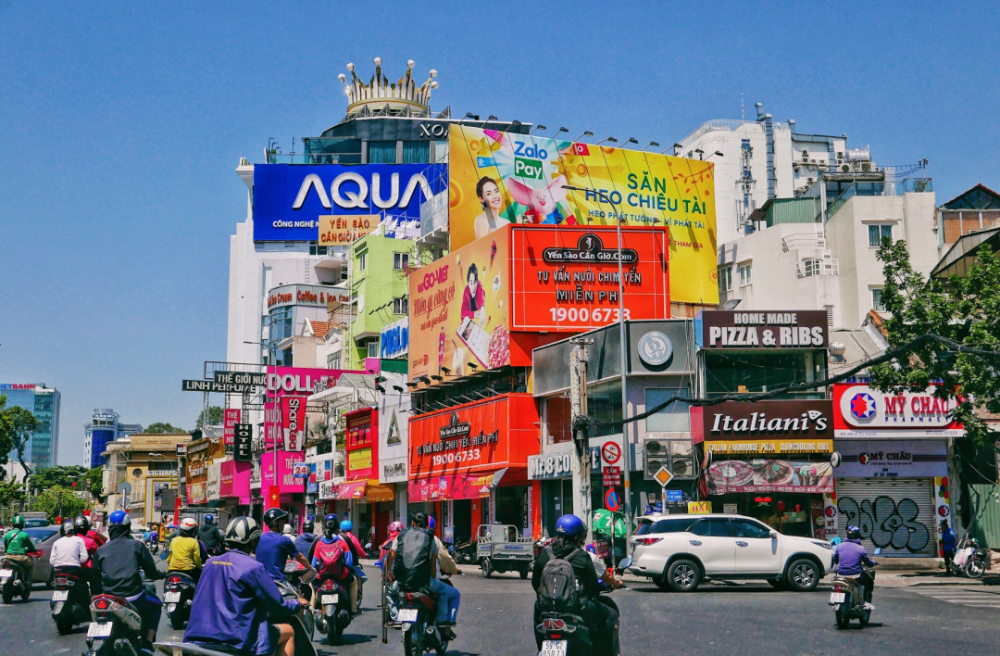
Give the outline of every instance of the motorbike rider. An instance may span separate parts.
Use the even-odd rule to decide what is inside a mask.
[[[24,531],[25,521],[23,515],[16,515],[11,522],[11,528],[4,536],[4,558],[20,567],[23,571],[25,581],[30,585],[33,580],[34,559],[28,554],[37,550],[28,534]]]
[[[302,532],[294,541],[295,546],[299,553],[307,557],[310,549],[313,543],[316,539],[314,532],[314,522],[310,520],[303,521]]]
[[[869,558],[865,548],[861,542],[861,530],[856,526],[848,526],[847,531],[847,539],[838,546],[833,557],[833,565],[837,567],[837,571],[841,576],[853,578],[857,577],[859,584],[863,587],[864,606],[865,610],[875,610],[871,602],[874,585],[874,580],[870,573],[865,570],[863,566],[873,567],[878,564]]]
[[[380,547],[380,555],[376,565],[387,573],[386,564],[394,542],[398,535],[404,528],[402,522],[395,521],[390,524],[388,538]],[[399,584],[386,574],[386,600],[391,620],[393,624],[397,624],[399,601],[398,595],[399,591]]]
[[[197,583],[200,577],[204,564],[208,559],[207,551],[202,543],[194,537],[198,531],[198,525],[195,519],[189,517],[182,520],[179,529],[179,535],[172,540],[170,555],[168,562],[168,573],[180,572],[189,576]]]
[[[90,565],[91,556],[88,552],[87,547],[82,536],[75,532],[73,522],[65,521],[61,529],[61,537],[53,544],[49,560],[55,575],[66,574],[73,576],[83,584],[78,589],[76,585],[72,588],[80,595],[79,599],[81,603],[89,603],[90,598],[89,593],[90,570],[83,568]]]
[[[433,588],[440,584],[440,590],[444,593],[448,609],[448,619],[442,624],[447,627],[457,625],[457,614],[460,605],[461,595],[457,588],[451,585],[445,584],[440,581],[442,573],[448,575],[453,575],[462,573],[444,544],[435,533],[436,523],[433,516],[428,516],[428,529],[434,537],[435,546],[437,551],[437,562],[436,581],[431,583]],[[454,634],[449,628],[450,638],[455,638]]]
[[[615,577],[614,570],[606,566],[604,560],[597,555],[594,543],[588,543],[585,548],[594,563],[595,571],[599,580],[613,590],[623,587],[623,582]],[[612,604],[614,602],[604,597],[600,597],[600,602]]]
[[[166,574],[157,570],[155,563],[148,549],[140,542],[133,539],[130,533],[131,523],[127,512],[119,510],[111,514],[108,521],[110,540],[98,549],[94,557],[95,576],[99,581],[100,588],[106,594],[124,598],[133,604],[138,611],[142,620],[141,635],[142,650],[151,653],[161,614],[161,600],[144,588],[143,575],[154,581],[165,578]]]
[[[546,563],[553,557],[564,559],[570,563],[581,591],[581,615],[588,624],[595,627],[594,642],[599,652],[615,654],[619,653],[618,645],[614,644],[615,628],[620,613],[614,608],[601,602],[597,570],[589,554],[582,548],[586,540],[587,528],[583,521],[575,515],[568,514],[560,517],[556,524],[556,537],[550,546],[542,550],[535,559],[532,577],[532,587],[537,592],[541,584],[542,572]],[[537,625],[540,619],[539,608],[536,601],[533,625]],[[541,639],[536,635],[536,641]]]
[[[285,583],[284,569],[286,562],[290,559],[296,560],[307,568],[307,572],[314,570],[305,556],[299,553],[292,541],[282,533],[282,529],[288,517],[288,513],[278,508],[272,508],[265,511],[263,519],[270,532],[262,534],[256,547],[256,559],[264,565],[267,572],[276,583]]]
[[[315,581],[315,585],[319,585],[322,579],[332,578],[347,591],[350,603],[350,612],[353,616],[358,613],[358,583],[353,571],[354,560],[349,543],[337,534],[340,524],[337,514],[331,513],[325,516],[323,525],[324,535],[316,540],[311,547],[308,556],[309,561],[318,569],[320,574]],[[340,548],[343,556],[336,556],[334,549],[327,545],[335,545]],[[319,595],[313,595],[313,602],[318,604]],[[321,554],[331,553],[331,556],[320,557],[317,552]]]
[[[296,612],[307,603],[302,597],[285,599],[264,564],[254,559],[253,554],[261,537],[260,528],[252,518],[241,516],[231,520],[224,537],[229,550],[225,555],[210,558],[206,564],[192,603],[191,616],[184,637],[185,642],[192,642],[210,649],[215,645],[224,645],[241,653],[256,656],[295,656],[294,629],[289,623],[269,623],[268,615],[279,617]]]
[[[225,537],[220,530],[214,523],[214,517],[210,514],[206,514],[203,519],[203,523],[199,529],[198,538],[204,545],[209,556],[215,556],[224,553],[225,549]]]
[[[282,535],[289,539],[290,541],[294,542],[295,536],[295,532],[292,526],[286,523],[283,527],[281,531]]]
[[[366,551],[361,544],[359,539],[353,534],[353,524],[351,520],[347,519],[340,522],[338,534],[348,543],[351,549],[355,565],[359,564],[361,558],[366,555]]]

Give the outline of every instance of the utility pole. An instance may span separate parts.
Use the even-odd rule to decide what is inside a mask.
[[[577,338],[570,341],[574,344],[570,356],[570,384],[571,424],[575,449],[575,456],[572,467],[572,488],[576,515],[584,519],[587,527],[587,542],[593,542],[591,488],[591,467],[589,441],[589,423],[586,390],[586,366],[589,359],[589,353],[586,345],[594,340],[583,338]]]

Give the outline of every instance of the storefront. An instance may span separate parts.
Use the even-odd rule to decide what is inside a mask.
[[[295,476],[295,465],[305,461],[304,453],[279,450],[277,452],[269,451],[263,453],[261,457],[261,469],[262,489],[267,493],[262,497],[266,507],[280,507],[290,513],[289,523],[298,531],[305,516],[304,479]],[[275,458],[277,462],[277,473],[275,467]]]
[[[539,452],[538,415],[532,395],[511,393],[418,416],[410,420],[408,507],[410,512],[420,509],[440,518],[441,534],[450,534],[456,543],[466,542],[475,536],[480,524],[510,524],[531,535],[540,533],[539,484],[528,481],[527,459]]]
[[[869,550],[881,548],[884,555],[898,557],[934,557],[938,555],[941,521],[950,518],[948,457],[948,440],[965,434],[962,427],[948,416],[955,403],[935,398],[933,387],[922,393],[887,394],[872,389],[865,383],[846,383],[834,385],[836,450],[840,455],[840,464],[834,469],[837,480],[836,529],[842,538],[848,525],[857,525],[861,530],[863,542]]]
[[[707,493],[713,512],[735,513],[757,518],[785,534],[827,539],[826,519],[827,507],[833,505],[834,473],[831,457],[833,450],[833,409],[830,401],[808,400],[777,400],[748,403],[725,402],[710,406],[691,408],[694,442],[703,444],[704,453],[702,487]]]
[[[252,465],[247,462],[237,462],[230,460],[221,463],[220,472],[220,495],[230,516],[233,517],[246,513],[251,502],[250,479],[252,472]]]

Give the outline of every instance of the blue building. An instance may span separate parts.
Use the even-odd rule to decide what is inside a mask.
[[[6,407],[20,407],[32,413],[39,422],[25,450],[24,458],[33,470],[48,468],[56,464],[58,449],[60,405],[61,397],[60,392],[54,388],[48,388],[45,384],[23,383],[0,383],[0,395],[6,396]],[[14,451],[9,457],[16,461],[17,455]]]
[[[93,411],[92,422],[85,426],[84,466],[88,468],[100,467],[103,463],[102,453],[107,449],[108,444],[119,439],[133,434],[142,433],[143,426],[136,424],[124,424],[120,422],[120,416],[111,408],[98,408]]]

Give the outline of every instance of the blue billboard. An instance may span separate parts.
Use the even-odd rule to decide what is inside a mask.
[[[254,169],[253,210],[254,216],[254,241],[318,241],[320,216],[341,215],[377,215],[394,226],[410,222],[419,225],[420,205],[431,197],[447,190],[447,165],[439,164],[301,165],[276,164],[255,164]]]

